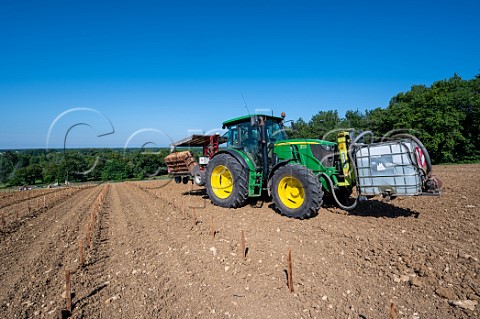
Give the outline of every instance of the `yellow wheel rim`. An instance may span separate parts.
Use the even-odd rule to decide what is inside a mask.
[[[211,177],[211,183],[212,189],[214,193],[217,197],[221,199],[225,199],[229,197],[233,190],[233,179],[232,175],[230,171],[227,167],[222,165],[218,165],[218,166],[214,168]]]
[[[297,179],[291,176],[289,176],[281,179],[278,185],[278,194],[279,198],[283,204],[287,207],[291,209],[296,209],[300,207],[304,203],[305,199],[305,192],[302,183]]]

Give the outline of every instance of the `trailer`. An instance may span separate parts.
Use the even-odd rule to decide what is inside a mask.
[[[182,183],[186,184],[193,181],[196,185],[203,186],[205,185],[206,172],[206,167],[210,160],[219,150],[220,145],[227,142],[227,138],[217,133],[212,135],[202,135],[196,134],[192,135],[170,144],[170,153],[165,159],[169,174],[173,177],[176,183]],[[192,148],[202,148],[202,155],[196,159],[192,151]],[[181,149],[187,149],[182,151]]]

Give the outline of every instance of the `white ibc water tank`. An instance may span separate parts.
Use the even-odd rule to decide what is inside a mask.
[[[375,143],[363,145],[359,145],[354,153],[357,172],[357,181],[362,195],[378,195],[382,194],[395,196],[410,195],[419,195],[422,191],[422,181],[423,171],[414,163],[416,143],[411,139],[388,142]]]

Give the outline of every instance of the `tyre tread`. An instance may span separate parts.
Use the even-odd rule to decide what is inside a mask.
[[[322,189],[322,186],[318,178],[311,170],[300,164],[288,164],[278,169],[278,170],[274,175],[271,191],[274,203],[278,212],[283,215],[291,218],[306,219],[315,216],[323,203],[323,197],[324,193]],[[296,172],[293,174],[298,174],[298,179],[303,179],[306,183],[305,188],[307,193],[305,206],[296,212],[289,209],[285,209],[278,197],[277,190],[277,184],[279,177],[285,174],[291,175],[290,172]]]
[[[206,182],[205,186],[210,199],[214,205],[227,208],[237,208],[244,205],[248,197],[248,175],[242,165],[234,157],[227,154],[220,154],[211,159],[207,167]],[[210,182],[212,169],[219,165],[224,165],[230,170],[233,176],[234,182],[233,192],[228,198],[223,200],[216,197],[212,189]]]

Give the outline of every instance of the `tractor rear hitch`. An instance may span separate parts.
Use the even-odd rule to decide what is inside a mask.
[[[423,191],[421,195],[430,196],[438,196],[440,195],[440,191],[442,187],[442,183],[441,180],[436,177],[429,174],[429,175],[425,181],[423,187]]]

